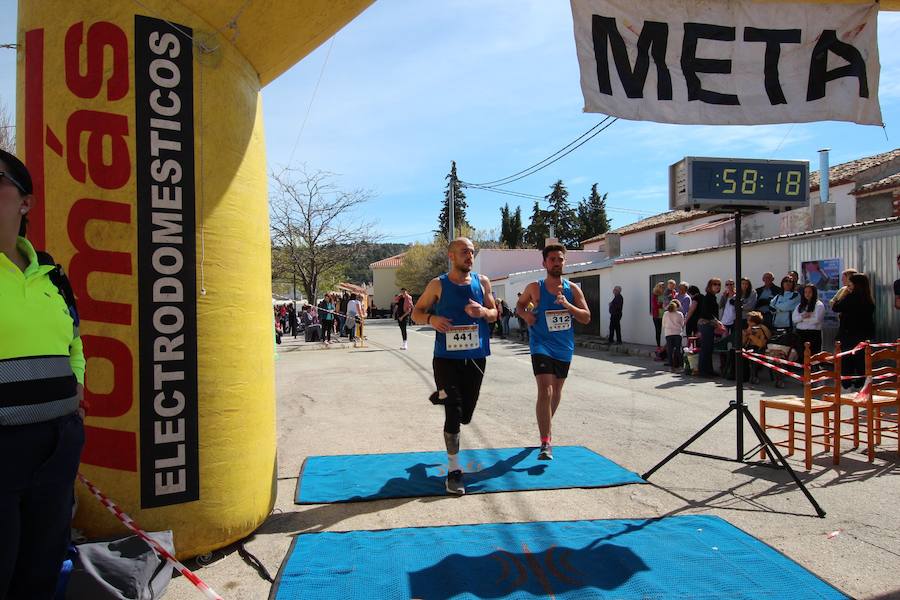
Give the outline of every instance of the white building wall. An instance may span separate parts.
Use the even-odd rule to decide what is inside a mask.
[[[853,190],[853,183],[830,188],[829,194],[830,198],[829,202],[835,204],[835,226],[851,224],[856,222],[856,198],[849,193]]]
[[[681,222],[636,232],[621,234],[621,256],[625,257],[640,254],[648,254],[656,252],[656,233],[660,231],[666,231],[666,251],[683,250],[692,248],[680,246],[683,242],[679,239],[685,236],[676,235],[679,231],[714,220],[723,218],[719,215],[713,215],[693,220]]]
[[[373,289],[373,300],[376,306],[379,310],[388,309],[393,299],[399,292],[399,286],[396,282],[396,274],[400,267],[384,267],[382,268],[373,268],[373,281],[372,285]]]

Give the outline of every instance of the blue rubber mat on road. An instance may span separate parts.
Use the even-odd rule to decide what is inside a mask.
[[[716,516],[690,515],[647,520],[605,520],[471,525],[298,535],[282,565],[270,596],[275,600],[357,600],[499,598],[512,599],[541,598],[572,599],[599,598],[636,599],[688,598],[693,599],[835,599],[848,597],[774,549]]]
[[[298,480],[295,502],[301,504],[366,501],[380,499],[445,495],[446,452],[440,451],[393,454],[322,456],[308,457],[304,462]],[[554,461],[537,461],[538,448],[478,449],[460,451],[459,458],[465,474],[463,480],[467,494],[525,490],[602,487],[645,482],[638,475],[582,446],[560,446],[553,448]]]

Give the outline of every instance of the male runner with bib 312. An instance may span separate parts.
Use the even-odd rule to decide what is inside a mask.
[[[551,434],[552,419],[560,403],[562,387],[566,379],[574,351],[574,333],[572,319],[586,325],[592,319],[583,294],[579,287],[562,278],[566,250],[564,246],[552,243],[543,249],[543,264],[547,274],[545,279],[528,284],[518,300],[515,312],[529,324],[530,346],[533,369],[538,389],[536,412],[541,444],[539,459],[552,460]],[[528,304],[533,303],[535,308],[528,310]]]
[[[471,421],[478,398],[486,364],[486,358],[490,353],[489,343],[490,335],[488,323],[496,322],[498,315],[488,278],[471,271],[474,258],[474,245],[468,238],[457,238],[450,243],[448,250],[451,266],[450,271],[430,281],[418,301],[413,312],[413,319],[417,324],[430,324],[436,330],[433,363],[434,378],[437,390],[430,398],[434,404],[443,404],[445,411],[444,436],[448,457],[447,492],[458,496],[465,493],[458,456],[460,444],[460,425]]]

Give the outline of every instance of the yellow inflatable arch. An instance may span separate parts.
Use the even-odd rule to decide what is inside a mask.
[[[28,235],[66,267],[78,298],[88,367],[86,398],[91,404],[82,471],[148,530],[173,529],[179,557],[202,554],[248,535],[267,517],[275,501],[275,412],[267,185],[260,89],[332,35],[369,5],[371,0],[322,0],[278,3],[229,0],[98,2],[91,0],[50,0],[19,2],[18,102],[19,148],[34,177],[38,208],[33,211]],[[123,531],[110,514],[81,488],[77,525],[92,535],[109,535]]]
[[[246,0],[143,0],[104,2],[93,0],[23,0],[19,3],[17,104],[18,146],[34,178],[37,207],[31,212],[30,238],[66,266],[79,302],[88,368],[86,399],[91,403],[82,471],[148,530],[173,529],[180,558],[206,553],[248,535],[268,516],[275,498],[275,411],[267,192],[260,89],[322,43],[370,4],[370,0],[312,0],[279,2]],[[77,525],[91,535],[113,535],[122,529],[82,488]],[[900,9],[900,0],[881,0],[882,9]]]

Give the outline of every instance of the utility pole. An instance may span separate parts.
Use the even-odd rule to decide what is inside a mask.
[[[455,160],[452,163],[453,168],[451,169],[450,182],[449,210],[448,217],[448,243],[455,239],[455,191],[456,183]]]

